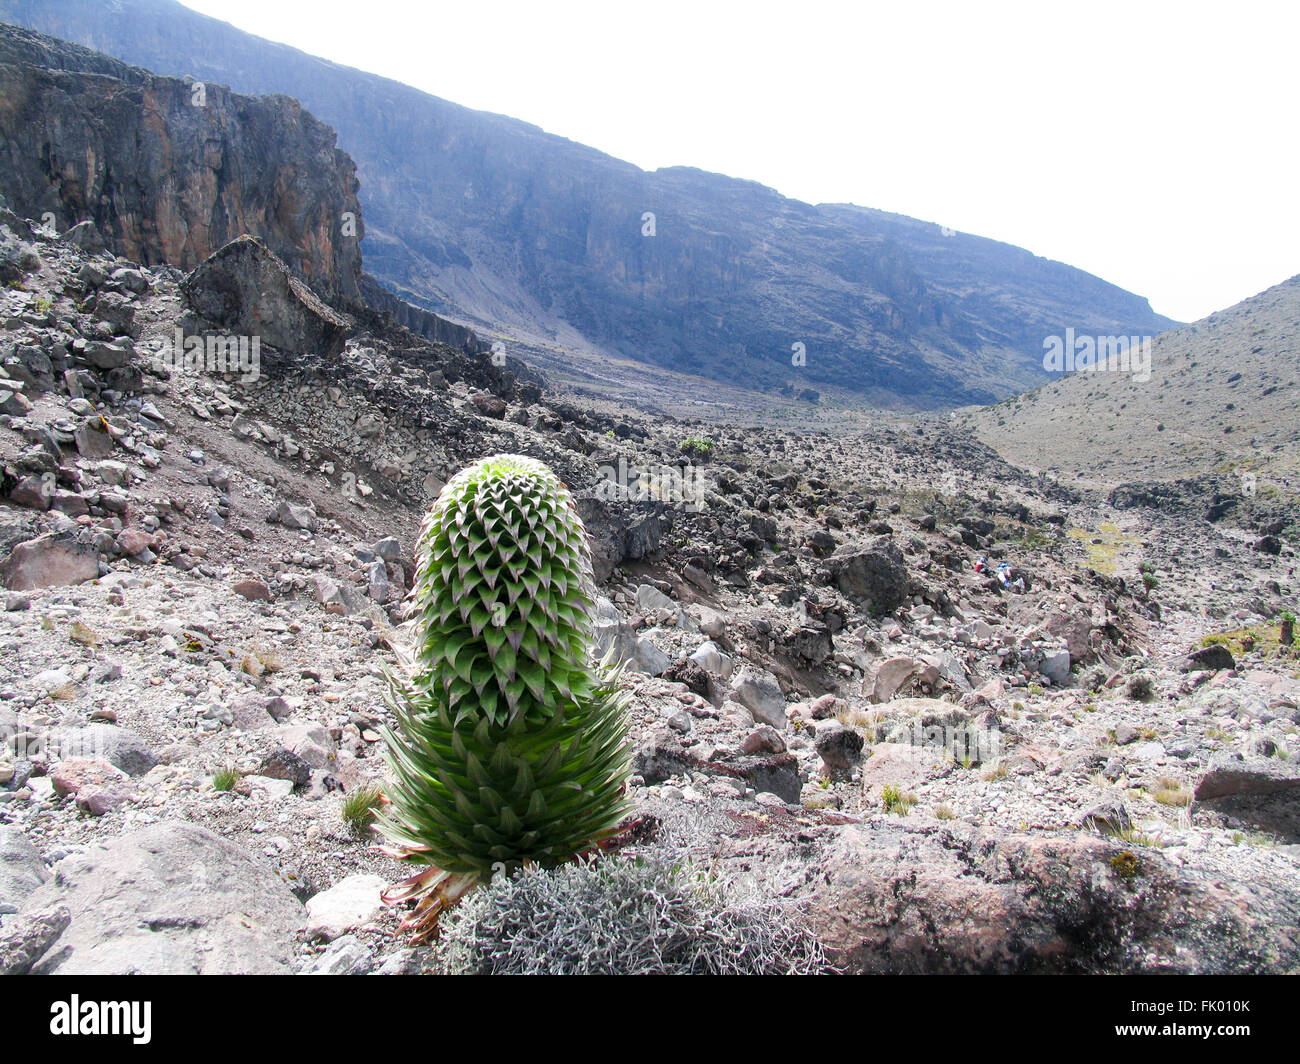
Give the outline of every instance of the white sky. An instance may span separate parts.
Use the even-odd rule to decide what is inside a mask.
[[[642,166],[688,165],[754,180],[809,202],[850,202],[896,212],[1012,243],[1081,268],[1149,298],[1154,309],[1182,321],[1204,317],[1300,272],[1300,57],[1300,3],[1284,0],[1221,3],[1094,0],[930,3],[913,0],[799,0],[783,3],[660,0],[635,7],[615,0],[364,0],[183,0],[187,6],[319,56],[384,75],[469,107],[511,115]]]

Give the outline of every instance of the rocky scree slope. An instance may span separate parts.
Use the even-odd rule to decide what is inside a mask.
[[[679,444],[701,426],[628,412],[616,417],[561,402],[497,369],[487,355],[437,345],[392,324],[353,322],[339,354],[266,343],[259,375],[177,372],[152,353],[177,327],[201,335],[206,283],[243,268],[271,278],[265,246],[246,240],[185,275],[94,253],[4,211],[0,239],[21,274],[0,291],[0,556],[5,586],[0,626],[0,966],[6,971],[399,972],[438,966],[437,951],[406,949],[378,892],[404,874],[372,848],[364,823],[344,820],[344,801],[384,778],[376,747],[385,717],[380,669],[409,638],[403,605],[416,529],[430,498],[457,468],[489,452],[527,453],[551,464],[574,490],[593,542],[601,588],[594,624],[598,643],[630,663],[639,847],[694,861],[792,907],[845,969],[865,971],[1295,971],[1300,968],[1296,743],[1300,676],[1276,620],[1295,599],[1294,547],[1263,553],[1232,527],[1189,528],[1027,475],[943,425],[875,430],[845,438],[735,426],[717,431],[703,458],[698,509],[651,486],[643,499],[607,500],[607,474],[682,465]],[[933,742],[949,728],[997,742],[957,754]],[[259,294],[310,320],[289,282]],[[978,559],[1013,562],[1025,583],[1007,588]]]
[[[1300,275],[1205,319],[1159,335],[1152,343],[1149,381],[1126,372],[1079,372],[963,417],[962,424],[1013,462],[1069,478],[1110,485],[1133,481],[1190,479],[1216,474],[1232,477],[1239,493],[1245,476],[1248,489],[1259,501],[1296,502],[1300,481]]]

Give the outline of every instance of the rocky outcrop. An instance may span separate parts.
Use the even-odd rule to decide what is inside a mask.
[[[1203,807],[1215,810],[1293,841],[1300,841],[1300,773],[1292,761],[1269,757],[1247,757],[1234,753],[1216,755],[1196,789],[1195,797]]]
[[[331,357],[341,352],[349,332],[349,321],[319,300],[260,239],[242,235],[204,260],[182,283],[181,290],[191,308],[209,324],[236,336],[256,338],[283,352]]]
[[[458,348],[472,354],[481,350],[482,344],[471,329],[414,306],[398,297],[369,275],[363,274],[361,284],[361,290],[366,303],[375,310],[390,316],[394,323],[424,338]]]
[[[328,300],[360,299],[362,223],[354,164],[335,144],[334,132],[288,97],[241,97],[223,86],[157,76],[86,49],[11,26],[0,26],[0,186],[15,212],[37,219],[50,214],[60,233],[89,220],[116,252],[143,264],[170,264],[188,270],[243,233],[258,236],[298,275]]]
[[[56,878],[34,892],[27,901],[31,911],[52,903],[67,905],[71,923],[34,970],[44,974],[276,974],[290,971],[294,933],[305,915],[301,905],[277,875],[232,843],[196,825],[174,821],[157,824],[61,861]]]
[[[49,871],[39,853],[24,833],[14,826],[0,826],[0,915],[10,914],[18,912],[25,900],[48,879]]]
[[[1138,973],[1222,974],[1296,970],[1300,962],[1300,940],[1296,933],[1300,896],[1291,885],[1224,881],[1170,864],[1157,850],[1082,835],[980,832],[932,821],[923,825],[880,823],[846,828],[812,876],[817,886],[809,903],[814,926],[838,963],[855,973],[968,974],[1093,973],[1116,970]]]

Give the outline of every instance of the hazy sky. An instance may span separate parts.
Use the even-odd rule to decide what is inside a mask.
[[[432,0],[183,0],[188,6],[270,39],[398,80],[466,106],[511,115],[642,166],[688,165],[754,180],[809,202],[850,202],[905,214],[1008,242],[1081,268],[1149,298],[1155,310],[1184,321],[1203,317],[1300,272],[1300,59],[1300,2],[1280,0],[1269,3],[1127,2],[938,3],[799,0],[785,3],[659,0],[654,6],[562,0]]]

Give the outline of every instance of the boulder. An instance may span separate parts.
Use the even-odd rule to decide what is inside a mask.
[[[261,343],[290,354],[312,354],[330,358],[341,352],[351,328],[350,321],[321,301],[260,239],[244,235],[223,246],[198,265],[180,285],[189,307],[209,324],[232,336],[260,337]]]
[[[757,723],[769,725],[783,731],[787,725],[785,698],[775,677],[771,673],[753,666],[745,666],[734,675],[732,683],[732,697],[748,709]]]
[[[978,831],[958,822],[889,818],[845,827],[806,878],[812,892],[804,900],[812,927],[836,961],[851,973],[910,974],[1168,973],[1207,974],[1296,971],[1300,963],[1300,891],[1293,882],[1226,881],[1221,875],[1173,865],[1156,848],[1134,847],[1084,834]]]
[[[50,751],[60,758],[100,758],[130,776],[143,776],[159,763],[146,740],[135,732],[107,724],[91,724],[83,727],[58,729],[50,737]]]
[[[1236,665],[1234,657],[1226,647],[1218,644],[1213,644],[1188,654],[1186,667],[1189,671],[1198,670],[1210,670],[1215,671],[1235,669]]]
[[[97,578],[99,574],[98,554],[92,544],[76,532],[51,532],[15,546],[3,567],[4,585],[11,590],[22,591],[43,587],[73,585]]]
[[[167,820],[64,859],[55,868],[56,875],[29,897],[25,913],[59,902],[68,908],[72,919],[60,939],[32,970],[40,974],[290,974],[297,930],[303,919],[304,908],[275,872],[238,846],[195,824]]]
[[[29,914],[24,913],[7,919],[0,928],[0,976],[27,974],[31,968],[59,937],[71,922],[71,913],[62,904],[53,904]]]
[[[673,525],[673,511],[658,502],[610,501],[596,488],[574,494],[574,502],[590,538],[594,575],[598,583],[605,581],[616,567],[625,561],[644,558],[658,549],[662,537]]]
[[[873,679],[870,700],[875,703],[888,702],[903,685],[921,666],[909,656],[897,656],[885,660],[878,668]]]
[[[733,669],[733,662],[731,657],[725,653],[712,640],[706,640],[690,655],[690,659],[700,666],[708,673],[726,679],[731,676]]]
[[[384,879],[372,874],[357,874],[348,877],[326,890],[313,896],[306,904],[308,916],[306,930],[309,937],[334,940],[346,932],[370,924],[384,908],[381,893],[388,887]]]
[[[274,515],[280,524],[289,529],[316,532],[318,525],[318,519],[316,513],[308,506],[294,505],[285,500],[281,500],[278,504]]]
[[[825,774],[833,779],[847,778],[853,768],[861,759],[864,741],[860,734],[834,719],[825,719],[815,723],[814,746],[822,761]]]
[[[1292,841],[1300,841],[1300,770],[1294,761],[1270,757],[1248,756],[1229,752],[1216,754],[1195,790],[1195,799],[1202,807],[1219,811],[1262,829],[1282,835]]]
[[[870,544],[846,544],[838,548],[826,561],[827,569],[833,581],[840,591],[870,613],[881,615],[891,613],[905,602],[909,589],[909,576],[900,550],[886,537],[879,537]]]
[[[669,669],[672,663],[667,654],[656,644],[648,633],[647,635],[636,638],[634,654],[630,666],[635,670],[644,672],[652,676],[659,676]]]
[[[10,914],[18,912],[26,898],[47,881],[50,872],[40,854],[22,831],[16,827],[0,824],[0,915]]]

